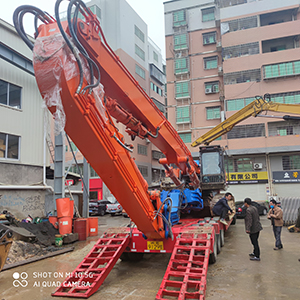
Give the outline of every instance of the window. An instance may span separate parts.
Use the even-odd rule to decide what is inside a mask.
[[[145,72],[142,68],[137,65],[136,66],[136,74],[137,74],[144,79],[145,79]]]
[[[173,26],[176,27],[183,26],[187,24],[186,21],[186,14],[185,10],[181,10],[179,11],[173,12]]]
[[[177,35],[174,35],[174,50],[179,50],[188,49],[187,38],[188,37],[187,34],[181,34]]]
[[[203,9],[202,12],[202,21],[205,22],[215,20],[214,8],[209,8],[207,9]]]
[[[179,133],[180,138],[181,138],[184,143],[191,143],[192,141],[191,137],[191,133]]]
[[[205,83],[205,94],[216,93],[220,92],[219,91],[219,82],[207,82],[209,83]]]
[[[231,158],[225,157],[225,168],[226,172],[230,173],[235,172],[251,172],[253,171],[252,160],[249,158]]]
[[[223,50],[223,56],[224,60],[226,60],[232,58],[245,56],[259,54],[259,42],[255,42],[253,43],[243,44],[230,47],[224,47]]]
[[[244,98],[228,100],[226,101],[227,111],[236,111],[241,109],[256,99],[253,97],[249,97],[251,98]]]
[[[213,69],[217,68],[218,64],[218,58],[219,57],[216,56],[212,57],[204,58],[204,69],[208,70],[209,69]]]
[[[264,79],[268,79],[282,77],[289,76],[300,75],[300,61],[292,61],[294,62],[289,62],[277,64],[263,66],[263,69]]]
[[[142,155],[147,156],[147,146],[139,144],[138,145],[138,154]]]
[[[139,165],[138,168],[141,173],[143,177],[148,177],[148,167],[146,166]]]
[[[99,178],[99,177],[95,170],[91,167],[90,168],[90,178]]]
[[[141,59],[145,61],[145,53],[139,46],[135,45],[135,52]]]
[[[96,5],[92,5],[94,6],[89,7],[94,14],[96,14],[96,15],[100,20],[101,18],[101,9]]]
[[[153,52],[153,56],[154,62],[155,60],[158,64],[158,55],[154,50]]]
[[[70,143],[71,147],[72,150],[75,151],[77,150],[77,148],[75,144],[71,141]]]
[[[265,124],[261,123],[260,124],[240,125],[234,127],[227,135],[228,139],[238,139],[256,137],[261,137],[265,136]]]
[[[295,104],[300,104],[300,91],[295,91],[297,92],[283,93],[279,94],[275,94],[271,95],[271,100],[274,102],[278,103]]]
[[[229,32],[248,29],[258,27],[257,16],[252,16],[254,17],[250,17],[233,20],[227,22],[222,23],[222,26],[226,27],[226,24],[228,28],[229,26]]]
[[[212,32],[208,33],[204,33],[202,36],[203,36],[203,45],[213,44],[216,43],[216,32]]]
[[[83,165],[81,164],[77,166],[76,164],[74,165],[72,165],[69,170],[69,172],[81,175],[83,174]],[[66,167],[65,169],[67,172],[68,168],[68,167]]]
[[[220,113],[221,111],[221,107],[219,106],[215,107],[207,107],[206,110],[206,116],[207,120],[218,119],[222,118],[221,117]]]
[[[183,58],[175,59],[175,75],[184,74],[189,72],[188,63],[188,58],[186,57]]]
[[[268,130],[269,136],[280,136],[295,135],[299,135],[300,133],[300,124],[298,121],[292,120],[288,120],[290,121],[271,122],[268,123]]]
[[[144,34],[135,24],[135,34],[143,43],[145,39],[145,38]]]
[[[255,69],[251,70],[247,70],[238,72],[228,73],[224,74],[223,78],[224,80],[224,85],[236,84],[248,82],[255,82],[253,81],[260,82],[261,80],[261,70],[259,69]]]
[[[235,159],[235,162],[234,160],[236,167],[236,172],[251,172],[253,171],[252,162],[250,158],[238,158],[240,159]]]
[[[177,107],[176,116],[176,123],[189,123],[190,121],[190,106],[180,106],[182,107]]]
[[[191,96],[189,94],[189,82],[187,81],[183,82],[176,82],[175,85],[175,98],[180,98],[187,97]]]
[[[19,136],[11,135],[3,133],[0,133],[0,158],[8,159],[12,159],[19,160],[19,150],[20,138]]]
[[[282,164],[283,170],[293,170],[300,169],[300,155],[288,155],[286,156],[282,156]]]
[[[155,92],[161,96],[162,96],[163,92],[162,94],[162,89],[157,86],[152,82],[150,82],[150,86],[151,90],[155,91]]]
[[[19,87],[13,84],[0,80],[0,104],[1,104],[9,106],[16,108],[21,109],[21,87]]]

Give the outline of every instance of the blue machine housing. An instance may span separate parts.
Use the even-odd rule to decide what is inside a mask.
[[[180,219],[180,212],[187,213],[194,211],[198,211],[203,209],[203,203],[202,194],[199,189],[193,190],[186,189],[182,191],[180,190],[175,190],[167,191],[163,190],[161,193],[161,200],[163,204],[163,214],[166,219],[164,222],[164,228],[166,232],[166,236],[168,236],[170,226],[167,226],[166,221],[170,221],[171,225],[177,224]]]

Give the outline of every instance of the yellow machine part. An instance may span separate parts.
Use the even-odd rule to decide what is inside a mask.
[[[5,231],[3,235],[1,235],[1,230],[0,233],[0,271],[1,271],[5,263],[12,243],[12,237],[13,235],[11,231],[10,230],[6,230],[8,231]]]

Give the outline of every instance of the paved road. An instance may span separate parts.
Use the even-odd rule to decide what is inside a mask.
[[[218,256],[216,264],[210,265],[207,280],[206,300],[218,300],[223,299],[240,300],[255,300],[259,299],[268,300],[292,300],[300,298],[299,277],[300,259],[300,234],[289,233],[285,227],[282,235],[284,249],[280,251],[273,251],[274,239],[269,221],[264,217],[262,221],[264,228],[259,239],[261,248],[261,262],[250,261],[248,255],[252,249],[249,238],[244,231],[243,220],[237,220],[236,226],[231,226],[225,237],[225,245]],[[94,237],[82,242],[76,243],[76,248],[73,252],[34,263],[0,273],[0,299],[11,300],[34,300],[67,299],[65,298],[54,298],[50,295],[55,289],[55,284],[62,281],[61,275],[72,271],[90,250],[98,237]],[[116,300],[154,300],[164,274],[170,255],[162,254],[154,255],[148,253],[140,263],[118,262],[99,290],[89,299]],[[126,225],[129,219],[125,219],[121,216],[112,217],[107,215],[99,218],[99,232],[103,232],[110,227],[116,227]],[[16,271],[20,274],[26,272],[28,276],[28,287],[13,287],[13,275]]]

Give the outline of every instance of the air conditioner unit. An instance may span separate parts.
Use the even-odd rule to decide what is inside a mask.
[[[212,88],[205,88],[205,94],[207,94],[212,93]]]
[[[254,163],[253,165],[253,169],[258,170],[262,169],[263,168],[263,164],[261,163]]]

